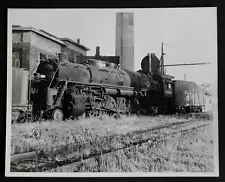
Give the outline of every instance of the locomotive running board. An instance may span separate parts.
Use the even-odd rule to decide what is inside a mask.
[[[134,87],[120,86],[109,85],[105,84],[91,83],[86,83],[78,82],[68,81],[66,82],[71,83],[79,85],[94,86],[96,86],[108,88],[120,89],[127,90],[134,90]],[[65,80],[60,80],[63,81]]]

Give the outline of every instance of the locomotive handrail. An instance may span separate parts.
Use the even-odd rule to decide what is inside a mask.
[[[35,67],[34,67],[32,71],[31,71],[29,75],[30,77],[33,72],[39,65]]]
[[[134,90],[134,87],[125,86],[111,85],[105,84],[91,83],[86,83],[74,81],[68,81],[68,83],[73,83],[81,85],[96,86],[105,87],[112,88],[125,89],[130,90]],[[58,80],[61,81],[66,81],[64,80]]]
[[[49,89],[51,85],[56,74],[60,67],[58,67],[54,73],[52,77],[51,81],[48,87]]]
[[[29,79],[31,76],[33,72],[38,66],[34,67],[33,69],[28,76],[28,83],[29,81],[28,85],[29,83],[29,87],[28,90],[29,88],[28,95],[28,103],[30,101],[31,87],[31,80]]]
[[[54,107],[58,106],[61,99],[62,98],[68,84],[68,81],[66,81],[65,84],[61,90],[59,95],[57,99],[56,100],[55,104],[52,106]]]

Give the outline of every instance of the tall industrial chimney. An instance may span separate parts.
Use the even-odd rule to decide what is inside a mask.
[[[120,57],[120,62],[121,68],[132,71],[134,71],[134,39],[133,20],[133,13],[127,12],[125,13],[116,13],[116,41],[115,54]]]
[[[100,56],[100,47],[98,45],[96,48],[96,55],[94,56]]]

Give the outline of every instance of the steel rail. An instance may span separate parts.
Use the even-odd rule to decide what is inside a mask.
[[[39,154],[43,152],[44,150],[45,149],[41,150],[40,150],[28,152],[22,153],[11,155],[10,163],[17,163],[23,160],[26,160],[31,159],[35,157]],[[180,122],[176,122],[164,124],[160,124],[151,128],[143,130],[136,131],[137,134],[148,132],[149,132],[163,128],[172,127],[172,126],[182,124],[192,122],[196,122],[194,121],[182,121]],[[73,147],[73,146],[77,148],[77,144],[71,143],[73,144],[62,145],[64,146],[56,146],[51,148],[53,149],[48,149],[48,151],[51,151],[55,153],[59,153],[62,150],[69,147]]]
[[[45,167],[46,169],[49,166],[55,166],[51,168],[48,170],[53,169],[59,167],[63,167],[71,165],[79,162],[93,158],[94,158],[109,154],[110,153],[115,152],[126,149],[139,145],[146,143],[148,143],[151,138],[147,138],[149,139],[138,140],[140,141],[134,142],[128,146],[121,147],[115,150],[108,150],[104,151],[104,150],[100,152],[93,154],[90,155],[86,157],[81,157],[77,158],[72,161],[71,162],[71,158],[70,161],[69,159],[67,164],[66,162],[68,161],[63,161],[61,164],[61,162],[57,162],[57,163],[52,165],[52,164]],[[183,132],[187,132],[193,129],[195,129],[209,125],[209,123],[205,124],[201,124],[200,126],[194,127],[188,129],[176,131],[171,133],[173,135],[177,133],[182,131]],[[64,165],[63,163],[64,162]]]
[[[24,160],[27,160],[35,158],[38,154],[38,151],[34,151],[30,152],[22,153],[19,154],[11,155],[11,159],[10,157],[11,163],[17,163]]]
[[[162,129],[170,127],[177,126],[184,124],[192,123],[194,122],[198,122],[198,120],[189,120],[191,121],[186,121],[176,122],[165,124],[160,124],[156,126],[149,129],[137,131],[135,133],[136,135],[148,132],[153,132]],[[41,151],[36,151],[25,153],[13,155],[11,157],[11,163],[15,163],[14,164],[21,162],[25,160],[31,160],[38,156],[38,154],[42,153],[43,151],[39,150]],[[56,162],[56,164],[47,164],[46,167],[48,166],[50,167],[55,165],[57,166],[61,166],[70,163],[79,162],[79,161],[95,157],[101,154],[95,152],[94,154],[91,154],[85,157],[79,157],[71,160],[72,159],[67,159],[63,161]],[[64,146],[54,147],[55,148],[48,153],[50,153],[55,155],[60,153],[64,150],[69,148],[70,147],[78,148],[79,147],[75,144],[68,144]],[[150,140],[148,139],[150,138],[142,140],[135,142],[133,142],[121,148],[115,149],[117,150],[112,149],[106,150],[104,151],[103,149],[102,153],[106,154],[112,152],[123,149],[129,147],[130,144],[131,146],[131,147],[140,143],[144,143]],[[30,169],[26,170],[24,171],[30,171]],[[130,134],[129,132],[128,135]],[[125,136],[127,135],[126,133]]]

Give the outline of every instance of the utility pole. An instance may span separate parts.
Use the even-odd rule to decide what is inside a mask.
[[[182,64],[183,63],[179,64],[173,64],[165,65],[164,62],[164,55],[166,55],[164,52],[163,47],[164,45],[168,46],[172,46],[171,44],[163,43],[162,41],[161,46],[161,58],[159,67],[160,67],[159,69],[161,74],[164,75],[165,73],[165,67],[178,66],[186,66],[195,65],[199,65],[212,64],[210,63],[205,62],[203,63],[185,63],[185,62]],[[186,74],[184,74],[184,79],[186,82]]]
[[[163,43],[162,41],[161,48],[161,54],[162,52],[161,61],[161,74],[164,74],[164,58],[163,47]]]
[[[122,27],[123,23],[123,13],[121,13],[121,46],[120,50],[121,48],[120,52],[121,50],[120,59],[120,66],[122,69],[121,65],[122,67],[122,63],[123,59],[122,61],[123,53],[123,47],[122,49],[123,41],[123,36],[122,38],[123,30],[123,25]]]
[[[162,41],[161,46],[161,63],[160,67],[161,65],[160,71],[161,69],[161,74],[165,74],[164,60],[164,56],[165,54],[163,48],[164,45],[171,46],[171,44],[163,43]]]

